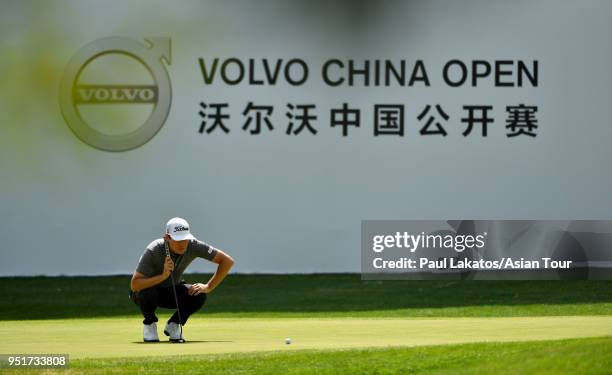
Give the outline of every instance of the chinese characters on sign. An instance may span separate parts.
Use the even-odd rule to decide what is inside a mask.
[[[273,120],[274,107],[270,105],[257,105],[250,100],[242,111],[241,130],[253,135],[274,131],[278,127],[282,128],[286,134],[296,136],[302,134],[317,135],[324,119],[331,128],[339,128],[343,137],[347,137],[350,131],[362,127],[360,109],[350,107],[346,102],[340,107],[331,109],[327,118],[323,119],[317,113],[316,104],[301,104],[287,103],[284,118]],[[457,132],[458,123],[453,123],[447,112],[440,104],[427,105],[415,116],[405,115],[404,104],[375,104],[373,110],[374,116],[372,124],[374,136],[392,135],[401,137],[413,130],[424,136],[428,135],[445,137]],[[508,139],[520,136],[533,138],[537,136],[538,122],[536,115],[539,107],[522,104],[505,107],[505,134]],[[496,122],[492,114],[494,108],[490,105],[463,105],[462,110],[464,115],[458,120],[462,127],[462,136],[466,137],[475,134],[486,138]],[[199,133],[208,134],[215,132],[230,133],[230,124],[229,103],[210,103],[200,102],[198,112],[200,118]]]

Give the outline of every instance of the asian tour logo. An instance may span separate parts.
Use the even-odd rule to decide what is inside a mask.
[[[131,150],[149,142],[162,127],[168,115],[171,104],[171,85],[164,61],[169,66],[171,62],[171,45],[170,38],[160,37],[145,38],[146,44],[125,37],[109,37],[94,41],[81,48],[68,63],[61,82],[60,93],[60,105],[65,121],[77,137],[91,146],[101,150],[114,152]],[[135,115],[125,115],[126,108],[132,108],[139,113],[145,113],[139,117]],[[134,83],[134,79],[144,79],[149,81]],[[117,115],[117,110],[122,111],[122,116]]]

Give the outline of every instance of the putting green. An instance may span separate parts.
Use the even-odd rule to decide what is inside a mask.
[[[427,318],[419,319],[385,318],[216,318],[201,316],[192,318],[185,327],[184,336],[189,341],[185,344],[155,343],[141,343],[141,319],[136,317],[59,320],[17,321],[0,321],[0,353],[68,353],[73,358],[155,356],[183,354],[198,354],[310,349],[331,349],[365,347],[432,345],[477,342],[523,341],[590,337],[612,335],[612,316],[524,317],[496,318]],[[157,328],[163,341],[163,323]],[[287,346],[284,341],[289,336],[294,342]]]

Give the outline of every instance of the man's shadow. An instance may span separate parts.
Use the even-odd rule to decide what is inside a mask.
[[[161,344],[169,344],[178,345],[196,343],[233,343],[233,341],[215,340],[188,340],[182,343],[176,343],[168,341],[150,342],[136,341],[131,343],[138,344],[146,344],[150,345]]]

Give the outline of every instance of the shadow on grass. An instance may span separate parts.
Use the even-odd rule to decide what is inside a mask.
[[[232,343],[235,341],[211,340],[186,340],[185,342],[179,343],[175,343],[168,341],[151,342],[135,341],[131,342],[134,344],[155,345],[163,344],[182,345],[186,344],[203,343]]]
[[[455,308],[463,310],[449,313],[459,316],[494,315],[508,316],[519,315],[551,315],[612,314],[612,281],[362,281],[359,274],[313,274],[309,275],[231,275],[208,298],[204,311],[209,314],[339,313],[366,313],[370,311],[398,311],[406,316],[440,316]],[[139,314],[138,309],[128,297],[130,275],[95,277],[0,277],[0,320],[56,319],[61,318],[126,316]],[[206,282],[211,275],[194,274],[185,276],[186,282]],[[583,313],[578,310],[580,303],[585,305]]]

